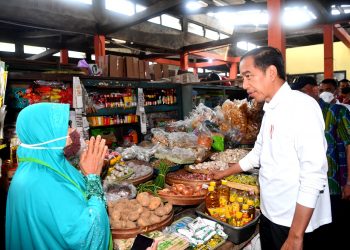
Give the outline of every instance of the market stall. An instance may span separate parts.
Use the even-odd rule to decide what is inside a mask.
[[[234,249],[241,249],[250,239],[256,235],[260,216],[259,203],[259,187],[257,179],[258,171],[249,172],[227,177],[223,180],[213,180],[212,171],[228,169],[230,163],[238,162],[250,151],[259,129],[261,117],[261,106],[247,101],[227,101],[213,110],[201,104],[184,120],[169,123],[163,128],[153,128],[151,142],[146,142],[126,148],[118,148],[110,151],[108,158],[109,165],[104,174],[104,186],[108,204],[108,209],[114,242],[116,249],[130,249],[137,235],[141,234],[159,241],[158,249],[223,249],[228,246]]]

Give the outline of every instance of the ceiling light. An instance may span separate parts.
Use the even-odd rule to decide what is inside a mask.
[[[191,1],[186,4],[186,8],[188,8],[190,10],[197,10],[203,7],[207,7],[208,5],[208,4],[202,1]]]
[[[209,58],[208,61],[210,63],[214,62],[213,61],[213,59]]]
[[[127,42],[124,40],[112,38],[113,41],[117,43],[123,44]]]

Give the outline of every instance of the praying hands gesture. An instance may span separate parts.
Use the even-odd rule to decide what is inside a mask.
[[[100,175],[104,162],[104,158],[107,152],[108,148],[105,144],[105,139],[102,139],[100,135],[99,135],[95,138],[96,137],[91,137],[89,141],[87,141],[87,149],[81,154],[79,165],[82,172],[85,175],[93,174]]]

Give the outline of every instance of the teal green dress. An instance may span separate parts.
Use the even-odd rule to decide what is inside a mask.
[[[6,250],[23,249],[108,249],[110,237],[110,226],[99,176],[91,175],[85,177],[68,162],[63,153],[68,131],[69,111],[69,105],[63,104],[42,103],[29,106],[21,111],[17,119],[16,128],[18,136],[22,143],[17,152],[20,163],[11,183],[8,194],[6,213]]]

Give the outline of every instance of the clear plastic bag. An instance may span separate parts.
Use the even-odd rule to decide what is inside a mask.
[[[103,186],[104,192],[108,203],[109,202],[114,202],[119,200],[120,199],[132,199],[136,197],[137,191],[135,186],[126,182],[118,183],[108,181],[104,181]]]

